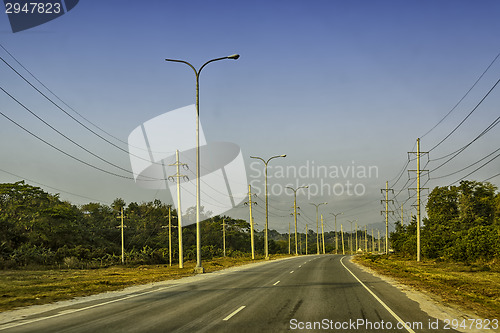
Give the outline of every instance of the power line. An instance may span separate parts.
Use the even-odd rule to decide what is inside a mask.
[[[450,186],[466,178],[472,174],[479,170],[490,163],[497,158],[500,157],[500,154],[497,155],[482,165],[471,172],[465,176],[456,181],[451,184],[450,185]]]
[[[110,203],[102,200],[100,200],[77,194],[63,190],[47,185],[38,182],[18,175],[2,169],[0,169],[0,171],[10,175],[30,182],[44,187],[49,188],[53,190],[59,191],[60,193],[64,193],[83,198],[99,202],[103,202],[107,204],[111,204]]]
[[[23,108],[35,117],[44,124],[57,133],[72,143],[93,156],[104,162],[125,172],[132,173],[130,170],[121,167],[103,158],[84,147],[67,136],[51,125],[46,121],[31,110],[3,88],[0,85],[0,89],[8,96]]]
[[[86,118],[65,102],[54,92],[49,88],[40,80],[29,70],[11,53],[0,43],[0,47],[21,67],[42,86],[48,91],[57,99],[76,114],[93,126],[102,132],[116,140],[122,143],[127,145],[128,143],[114,136],[97,125]],[[29,84],[41,94],[44,95],[36,88],[26,79],[1,57],[0,57],[3,62],[8,66]],[[90,131],[102,139],[108,141],[101,137],[96,133],[95,133],[70,115],[68,114],[71,118]],[[138,148],[142,149],[143,148],[137,147],[133,148]],[[113,145],[115,144],[108,142]]]
[[[493,128],[500,123],[500,116],[499,116],[484,130],[475,138],[470,142],[458,150],[456,152],[454,155],[440,165],[430,171],[431,172],[433,172],[440,168],[449,162],[457,156],[467,148],[473,143],[483,136]]]
[[[497,174],[492,176],[484,180],[484,182],[488,181],[498,176],[500,176],[500,173]]]
[[[496,82],[493,86],[479,102],[472,110],[456,127],[444,138],[437,144],[432,148],[428,151],[430,152],[436,148],[441,144],[448,138],[463,124],[482,103],[489,95],[500,82],[500,79],[496,81]]]
[[[103,172],[120,178],[129,179],[133,180],[135,178],[117,174],[106,170],[91,164],[80,159],[68,153],[57,147],[45,140],[33,133],[0,111],[0,114],[8,120],[17,126],[37,139],[48,145],[54,149],[75,160],[92,168]]]
[[[458,106],[468,95],[471,91],[477,84],[491,67],[496,61],[500,56],[500,53],[498,53],[491,63],[487,66],[487,67],[474,83],[462,97],[453,107],[441,120],[423,135],[419,138],[424,138],[425,136],[431,132],[447,118]]]
[[[481,159],[473,163],[466,167],[454,172],[443,176],[435,177],[432,178],[433,180],[448,177],[452,175],[454,175],[467,169],[479,163],[485,159],[492,155],[500,150],[500,148],[499,148],[494,151]],[[497,156],[498,158],[498,155]]]
[[[140,156],[131,153],[115,144],[94,131],[80,121],[74,117],[55,102],[49,97],[36,87],[28,80],[8,63],[4,58],[0,56],[0,60],[1,60],[13,71],[29,85],[46,99],[57,108],[73,120],[90,132],[104,141],[121,151],[127,154],[149,162],[155,164],[159,164],[159,163],[151,161]],[[145,149],[138,147],[134,147],[143,150]],[[41,83],[44,87],[46,86]],[[63,104],[67,104],[63,102]],[[72,109],[71,107],[68,108]]]

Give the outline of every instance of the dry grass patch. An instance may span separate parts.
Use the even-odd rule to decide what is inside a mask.
[[[468,310],[473,311],[484,318],[493,319],[500,319],[500,265],[496,262],[471,264],[453,263],[425,260],[418,263],[414,260],[403,259],[395,256],[364,256],[355,258],[354,261],[371,268],[380,273],[393,277],[404,284],[412,286],[416,289],[430,292],[441,297],[445,302],[456,305]]]
[[[160,265],[144,265],[132,267],[126,266],[115,266],[107,268],[93,269],[58,269],[36,270],[6,270],[0,271],[0,312],[30,305],[42,304],[105,292],[119,290],[129,286],[180,278],[194,275],[195,262],[185,262],[184,268],[180,269],[176,266]],[[203,265],[207,273],[217,271],[229,267],[242,265],[263,260],[262,257],[252,260],[246,257],[242,258],[231,258],[227,257],[204,261]],[[286,256],[273,256],[274,260]]]

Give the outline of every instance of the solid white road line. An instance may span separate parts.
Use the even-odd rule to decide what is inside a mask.
[[[245,308],[247,306],[240,306],[237,310],[233,311],[233,312],[223,319],[223,321],[227,321],[232,317]]]
[[[416,333],[411,328],[407,327],[407,326],[403,320],[392,310],[376,295],[350,270],[344,265],[343,260],[345,256],[340,259],[340,262],[347,271],[365,288],[382,306],[400,323],[401,323],[404,328],[410,333]]]

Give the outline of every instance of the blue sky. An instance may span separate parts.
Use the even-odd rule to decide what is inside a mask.
[[[129,132],[144,122],[163,113],[194,103],[194,75],[186,65],[164,62],[165,58],[184,59],[198,67],[210,59],[238,53],[242,58],[209,64],[203,71],[200,80],[200,106],[202,122],[208,141],[229,141],[241,146],[250,180],[258,176],[252,171],[250,155],[266,157],[282,154],[289,156],[270,163],[295,168],[313,164],[326,167],[377,166],[377,177],[338,179],[334,182],[362,184],[366,191],[362,196],[298,196],[303,215],[299,220],[301,228],[315,220],[315,210],[308,202],[329,202],[320,208],[327,216],[331,212],[346,212],[338,222],[357,219],[363,225],[381,222],[380,190],[388,179],[396,191],[398,204],[405,202],[405,214],[410,215],[414,199],[408,200],[407,172],[393,185],[418,137],[422,136],[451,110],[500,52],[498,40],[500,3],[493,1],[256,1],[249,2],[207,1],[81,1],[72,11],[53,21],[23,32],[12,33],[6,15],[0,13],[0,40],[2,45],[39,79],[70,106],[107,133],[95,130],[125,150]],[[113,177],[76,162],[40,142],[3,118],[0,122],[0,169],[55,188],[108,203],[119,197],[130,201],[172,200],[168,192],[142,189],[130,180]],[[40,96],[4,64],[0,62],[0,85],[52,125],[79,143],[123,168],[131,169],[128,156],[84,129]],[[498,117],[499,92],[495,89],[454,134],[430,153],[430,160],[439,158],[467,144]],[[500,63],[498,59],[456,109],[437,127],[422,138],[422,151],[428,151],[457,126],[500,77]],[[496,126],[452,161],[431,174],[426,187],[449,185],[490,159],[452,176],[440,178],[470,165],[497,149],[500,136]],[[2,93],[0,97],[1,111],[44,139],[86,161],[108,170],[120,172],[89,155],[52,131]],[[270,228],[287,231],[293,196],[271,196]],[[483,181],[499,172],[499,161],[495,160],[467,178]],[[263,226],[263,198],[261,194],[255,218],[259,229]],[[61,197],[78,205],[91,200],[62,192]],[[1,48],[0,55],[24,75],[25,71]],[[228,212],[231,216],[248,218],[246,207]],[[20,180],[16,176],[0,171],[0,182]],[[297,181],[302,184],[320,183],[321,179],[306,177]],[[297,180],[284,178],[275,180],[280,187]],[[443,161],[432,161],[425,167],[432,170]],[[327,222],[329,231],[334,223],[329,215]],[[414,160],[405,169],[416,169]],[[490,180],[498,186],[500,177]]]

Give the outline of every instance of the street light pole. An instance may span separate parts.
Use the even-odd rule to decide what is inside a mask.
[[[317,252],[318,256],[320,254],[319,241],[319,228],[318,211],[318,207],[323,204],[328,204],[325,202],[317,204],[311,203],[310,204],[316,207],[316,212],[317,230]]]
[[[268,246],[268,196],[267,175],[267,168],[268,164],[272,159],[280,157],[286,157],[285,153],[282,155],[277,155],[270,158],[267,161],[260,157],[253,156],[249,156],[252,158],[261,160],[265,165],[265,207],[266,212],[265,231],[265,245],[264,243],[265,251],[265,260],[269,259]]]
[[[334,213],[329,213],[335,217],[335,238],[336,250],[336,254],[338,254],[338,241],[337,228],[336,217],[339,215],[343,214],[343,212],[339,213],[336,214]]]
[[[197,256],[197,263],[195,269],[195,273],[204,273],[204,269],[201,265],[201,246],[200,223],[200,158],[199,123],[199,76],[203,68],[209,63],[221,60],[228,59],[232,59],[237,60],[240,56],[237,54],[219,58],[212,59],[204,63],[198,70],[192,65],[188,62],[183,60],[171,59],[165,59],[165,61],[174,62],[178,62],[183,63],[187,65],[192,68],[195,74],[196,78],[196,148],[196,218],[196,234]]]
[[[294,213],[295,231],[295,255],[298,255],[297,240],[297,208],[296,201],[297,191],[302,188],[308,188],[308,186],[303,186],[299,187],[296,189],[287,186],[286,188],[287,188],[291,189],[294,193]]]
[[[350,253],[352,256],[352,236],[353,230],[352,226],[355,221],[348,221],[351,225],[351,231],[349,243],[350,245]]]

